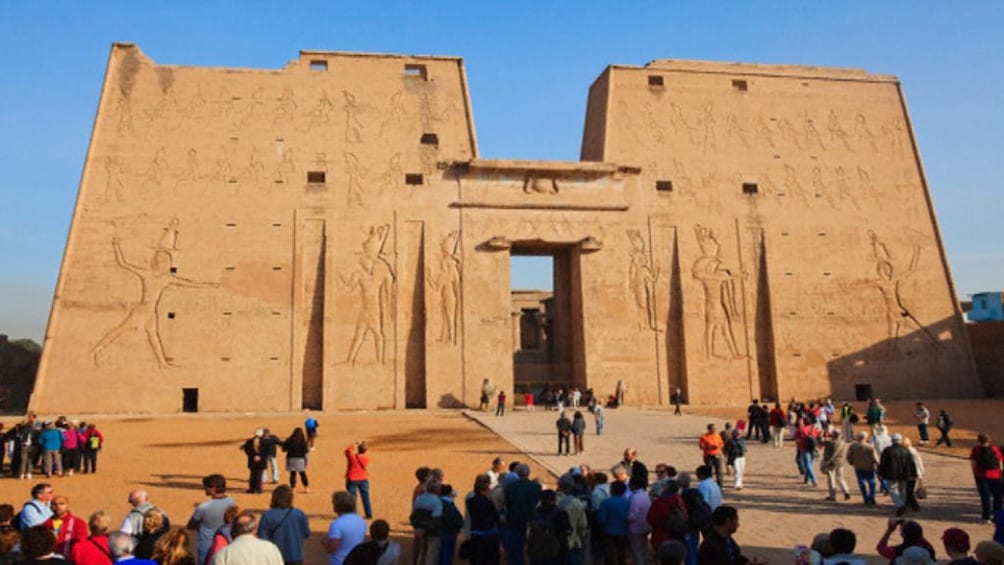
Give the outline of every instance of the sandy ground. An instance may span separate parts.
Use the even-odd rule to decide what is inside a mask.
[[[577,457],[555,457],[554,414],[538,408],[535,413],[517,412],[500,419],[488,414],[447,411],[365,412],[315,415],[321,423],[318,445],[310,460],[311,494],[298,489],[295,504],[309,514],[314,535],[306,544],[307,563],[325,563],[320,544],[331,518],[331,492],[344,488],[344,447],[358,439],[366,439],[371,445],[371,489],[375,516],[391,522],[392,536],[408,550],[408,517],[414,469],[422,465],[443,467],[447,481],[463,494],[470,490],[475,475],[486,470],[493,456],[531,462],[534,476],[553,486],[554,474],[582,461],[602,470],[617,462],[624,447],[634,445],[650,468],[662,461],[690,471],[700,462],[695,438],[707,422],[743,416],[745,407],[715,407],[685,408],[686,416],[673,416],[662,410],[631,409],[607,410],[607,433],[595,437],[591,416],[584,454]],[[303,422],[303,414],[281,415],[207,415],[152,418],[95,418],[107,440],[99,459],[99,474],[52,479],[57,492],[69,495],[74,513],[84,516],[99,508],[110,511],[117,522],[129,509],[125,495],[134,487],[149,490],[153,502],[166,510],[177,525],[186,522],[195,504],[204,500],[200,479],[208,473],[221,472],[228,478],[232,495],[243,508],[258,511],[268,508],[269,496],[244,494],[247,473],[239,446],[256,427],[267,426],[283,437]],[[746,488],[741,492],[726,488],[726,501],[739,507],[742,523],[737,538],[748,554],[764,555],[773,563],[789,563],[791,546],[808,542],[815,533],[843,525],[858,532],[860,553],[874,557],[874,547],[891,507],[885,498],[874,509],[862,506],[853,480],[848,481],[854,497],[850,502],[826,503],[825,479],[819,489],[800,486],[792,461],[794,453],[790,443],[780,450],[751,443]],[[958,425],[955,449],[923,449],[931,495],[918,516],[933,542],[948,525],[962,525],[975,540],[990,539],[991,527],[978,524],[978,501],[967,462],[960,455],[967,453],[977,430],[987,430],[1004,440],[1004,427],[999,418],[1004,401],[932,401],[929,409],[947,408]],[[0,499],[20,507],[34,482],[0,479]],[[916,430],[907,420],[913,403],[890,403],[890,421],[906,423],[901,430],[916,438]],[[17,419],[2,418],[7,425]]]

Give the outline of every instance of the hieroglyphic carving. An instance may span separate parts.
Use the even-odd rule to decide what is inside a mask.
[[[261,120],[265,111],[264,91],[264,87],[259,87],[253,91],[244,111],[244,114],[240,122],[241,127]]]
[[[134,134],[131,99],[123,93],[118,99],[116,103],[116,111],[118,115],[117,130],[118,134]]]
[[[812,185],[813,193],[816,198],[824,198],[830,206],[833,206],[834,202],[828,186],[823,177],[823,172],[821,166],[814,166],[812,170]]]
[[[838,115],[835,110],[831,109],[828,115],[827,124],[827,129],[829,133],[829,138],[832,147],[836,147],[837,143],[843,144],[844,149],[850,151],[854,151],[849,142],[849,136],[842,126]]]
[[[283,150],[281,160],[277,165],[273,173],[273,179],[288,184],[295,173],[296,169],[295,162],[293,156],[293,150],[290,146]]]
[[[389,108],[385,113],[385,118],[379,126],[378,137],[383,138],[385,132],[397,130],[407,117],[407,110],[403,102],[403,91],[399,90],[391,95],[389,101]]]
[[[702,285],[704,292],[704,318],[705,322],[704,341],[705,356],[709,359],[713,357],[728,360],[734,360],[741,357],[736,340],[733,324],[742,321],[741,311],[738,307],[736,281],[738,277],[725,267],[720,255],[720,246],[716,233],[712,229],[697,224],[695,228],[695,233],[702,255],[695,262],[692,269],[692,274]],[[718,344],[722,340],[727,350],[725,354],[720,353]]]
[[[733,113],[729,113],[727,116],[727,137],[730,139],[738,139],[744,147],[749,148],[750,146],[749,134],[745,127],[740,123],[738,117]]]
[[[371,226],[361,247],[357,267],[347,278],[339,275],[339,281],[346,292],[356,293],[358,309],[354,330],[345,362],[356,365],[360,351],[368,336],[372,336],[375,348],[375,361],[382,365],[386,363],[386,346],[385,321],[392,318],[392,306],[395,287],[396,275],[384,252],[384,247],[390,231],[388,223],[377,226]]]
[[[803,125],[805,140],[805,149],[811,149],[815,144],[821,151],[826,151],[826,146],[823,141],[821,135],[815,125],[814,121],[806,110],[803,120]]]
[[[703,150],[714,149],[717,147],[716,133],[716,121],[713,101],[709,101],[704,107],[699,121],[700,125],[700,145]]]
[[[175,185],[175,189],[184,184],[198,184],[201,176],[199,166],[198,151],[194,148],[190,148],[186,154],[185,170],[182,172]]]
[[[659,274],[658,269],[654,267],[645,239],[639,230],[628,230],[627,235],[631,246],[628,282],[636,312],[636,318],[640,329],[646,328],[659,332],[655,291]]]
[[[178,220],[174,217],[164,231],[158,245],[154,250],[148,267],[136,265],[129,262],[122,251],[120,237],[115,237],[111,240],[118,266],[136,276],[140,282],[140,299],[130,307],[125,318],[105,333],[99,342],[91,350],[92,363],[96,366],[100,366],[100,353],[128,332],[142,330],[160,368],[175,365],[170,357],[166,354],[159,326],[159,306],[166,290],[170,288],[212,288],[220,286],[219,282],[198,282],[178,275],[172,271],[173,259],[172,253],[176,250]]]
[[[295,100],[295,93],[293,89],[288,87],[283,89],[281,94],[277,101],[274,111],[273,126],[280,124],[284,124],[291,127],[295,119],[298,106]]]
[[[257,147],[252,147],[247,164],[240,174],[241,178],[246,179],[255,185],[260,185],[265,177],[265,166],[260,158]]]
[[[795,168],[789,164],[784,164],[785,178],[783,182],[785,188],[785,192],[791,196],[801,199],[803,203],[807,203],[806,194],[799,180]]]
[[[886,140],[886,144],[892,152],[899,153],[903,152],[905,147],[904,140],[906,134],[902,119],[900,118],[894,118],[889,121],[887,126],[883,126],[882,130]]]
[[[800,151],[803,147],[801,140],[801,135],[791,122],[787,117],[781,117],[778,122],[778,128],[781,140],[787,143],[792,144]]]
[[[879,148],[876,141],[875,136],[867,124],[867,120],[864,114],[857,114],[855,118],[854,135],[857,141],[859,149],[869,148],[872,152],[878,152]]]
[[[125,186],[122,177],[122,168],[116,156],[110,155],[105,158],[104,162],[104,166],[106,174],[105,199],[109,201],[113,197],[120,202],[124,202],[123,193]]]
[[[379,176],[379,189],[382,194],[393,190],[399,187],[403,184],[402,180],[405,174],[401,162],[401,152],[395,152],[388,160],[387,168],[383,175]]]
[[[361,166],[359,159],[354,153],[348,152],[344,154],[344,159],[346,164],[348,181],[347,200],[348,205],[363,206],[363,181],[368,173],[367,169]]]
[[[460,288],[462,268],[459,245],[459,231],[453,230],[440,240],[438,263],[434,271],[428,275],[428,284],[439,301],[440,325],[439,342],[456,346],[458,333],[460,296]]]
[[[327,91],[322,91],[321,95],[313,108],[306,113],[307,120],[302,131],[309,132],[315,127],[322,129],[327,128],[330,124],[331,117],[335,110],[334,104],[329,97]]]
[[[148,167],[142,174],[142,184],[144,188],[151,186],[158,186],[162,181],[164,176],[169,168],[166,157],[166,148],[161,145],[155,152]]]
[[[885,309],[888,342],[887,355],[893,355],[897,348],[901,330],[911,321],[932,347],[938,347],[937,341],[906,306],[901,293],[901,282],[913,275],[916,271],[919,262],[921,246],[913,244],[909,264],[904,271],[893,262],[895,258],[885,243],[878,238],[874,231],[868,230],[868,235],[872,248],[871,260],[875,262],[878,279],[873,279],[882,296]]]
[[[754,140],[757,145],[765,145],[770,148],[775,148],[774,135],[775,135],[770,125],[761,114],[757,114],[752,120],[752,124],[754,135]]]
[[[698,140],[697,129],[694,125],[690,124],[688,119],[682,108],[675,103],[670,102],[670,122],[677,136],[685,135],[691,144],[697,144]]]
[[[344,101],[342,108],[345,115],[345,127],[344,138],[347,143],[360,143],[363,141],[362,132],[364,126],[359,116],[366,111],[368,107],[362,104],[358,103],[355,96],[347,90],[342,90]]]

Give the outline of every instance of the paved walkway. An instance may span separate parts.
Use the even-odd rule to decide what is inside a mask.
[[[825,476],[818,473],[821,485],[817,488],[803,485],[795,467],[793,444],[789,441],[780,449],[751,440],[748,444],[747,471],[742,492],[734,490],[726,476],[725,503],[739,507],[741,526],[736,537],[746,555],[760,555],[775,563],[791,563],[791,549],[798,544],[809,544],[816,533],[827,532],[836,527],[848,527],[858,534],[858,552],[874,563],[885,563],[876,555],[875,546],[893,509],[888,497],[879,496],[878,506],[864,507],[852,471],[846,473],[852,496],[850,501],[830,502],[823,499],[827,496]],[[623,450],[628,446],[637,448],[639,458],[654,473],[655,464],[662,462],[692,473],[702,460],[696,441],[709,422],[723,423],[720,419],[692,414],[673,416],[670,411],[625,408],[605,410],[606,423],[603,435],[596,435],[593,416],[584,411],[588,423],[583,455],[558,456],[555,423],[559,414],[538,408],[533,412],[518,411],[502,417],[476,411],[465,411],[466,415],[492,430],[557,475],[582,462],[597,470],[607,470],[622,459]],[[930,494],[919,513],[908,515],[922,523],[926,536],[936,548],[939,560],[947,558],[940,541],[941,531],[950,526],[963,527],[974,542],[992,538],[992,527],[979,522],[979,501],[967,461],[943,456],[926,449],[921,452],[926,471],[925,481]],[[557,483],[555,477],[542,477],[541,481],[549,485]]]

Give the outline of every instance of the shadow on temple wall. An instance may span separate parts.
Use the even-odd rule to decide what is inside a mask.
[[[26,410],[30,394],[33,388],[41,354],[41,346],[30,339],[9,340],[6,335],[0,334],[0,413],[22,413]]]
[[[437,403],[437,407],[442,408],[463,408],[467,406],[464,403],[452,393],[448,393],[441,396],[439,402]]]
[[[872,346],[847,354],[823,351],[801,352],[803,367],[808,374],[824,355],[831,393],[834,398],[865,400],[872,397],[887,399],[909,399],[926,397],[978,397],[984,395],[983,386],[976,375],[966,375],[970,368],[967,336],[963,331],[960,335],[956,319],[952,317],[921,326],[913,322],[909,315],[890,322],[900,324],[899,337],[893,337],[876,342]],[[896,332],[893,326],[889,333]]]

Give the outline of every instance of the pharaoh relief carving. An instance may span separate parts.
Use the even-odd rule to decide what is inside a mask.
[[[758,114],[753,117],[752,124],[753,133],[754,137],[754,141],[757,146],[764,147],[775,148],[775,143],[774,139],[775,134],[771,127],[770,123],[764,119],[763,115]]]
[[[901,283],[915,273],[919,262],[921,247],[915,244],[911,246],[910,257],[906,266],[890,251],[889,247],[871,230],[867,231],[872,248],[871,260],[875,262],[877,277],[874,281],[883,299],[886,320],[888,345],[886,355],[891,356],[897,351],[901,332],[912,325],[930,346],[938,348],[937,341],[911,311],[907,306],[902,295]]]
[[[402,179],[405,175],[401,162],[402,157],[400,152],[395,152],[388,160],[387,166],[385,172],[379,178],[379,189],[382,194],[391,193],[403,185]]]
[[[717,147],[716,129],[716,120],[714,106],[713,102],[709,101],[704,107],[701,115],[699,119],[699,143],[702,149],[706,151]]]
[[[289,183],[295,175],[296,169],[295,161],[293,155],[293,148],[287,147],[282,150],[282,156],[273,173],[273,180],[278,182],[280,181],[285,184]]]
[[[368,170],[362,166],[358,157],[354,153],[346,152],[344,158],[346,169],[348,186],[347,195],[347,202],[349,206],[363,206],[363,182],[368,174]]]
[[[114,196],[114,199],[120,202],[124,202],[123,194],[125,190],[125,185],[123,181],[123,172],[121,164],[116,156],[110,155],[105,158],[104,162],[104,166],[106,177],[105,191],[104,195],[106,200],[111,200]]]
[[[360,352],[368,338],[373,340],[375,355],[371,362],[382,365],[386,364],[386,329],[387,321],[393,318],[392,308],[395,291],[396,274],[384,250],[390,231],[388,223],[370,227],[359,252],[356,268],[346,277],[339,275],[338,279],[343,290],[356,298],[357,316],[345,363],[356,365],[359,360]]]
[[[721,249],[717,234],[712,229],[698,224],[695,228],[695,233],[702,255],[693,263],[692,276],[699,281],[703,289],[704,297],[704,350],[707,359],[717,358],[731,361],[742,357],[735,338],[735,326],[744,322],[739,305],[739,293],[741,289],[736,287],[739,276],[725,266],[720,254]]]
[[[657,281],[659,277],[658,269],[654,267],[644,236],[637,230],[628,230],[627,235],[631,247],[628,280],[632,300],[636,313],[636,319],[640,330],[646,328],[656,331],[660,331],[658,324],[655,290]]]
[[[882,131],[885,138],[885,144],[893,153],[902,153],[905,149],[905,144],[906,132],[903,120],[900,118],[893,118],[886,123],[888,124],[882,127]]]
[[[427,278],[428,284],[438,302],[439,322],[440,331],[437,340],[441,343],[456,345],[458,333],[460,298],[460,288],[462,268],[459,245],[459,231],[454,230],[442,238],[439,245],[439,253],[435,267]]]
[[[295,99],[295,91],[291,88],[283,88],[282,92],[277,100],[273,113],[274,116],[272,122],[273,127],[281,124],[290,128],[295,120],[297,112],[298,106]]]
[[[240,178],[257,186],[261,184],[265,178],[265,166],[259,155],[258,147],[252,147],[247,164],[241,172],[239,176]]]
[[[827,148],[823,141],[821,134],[816,127],[813,118],[806,111],[803,117],[803,128],[805,140],[805,148],[808,149],[815,147],[822,151],[826,151]]]
[[[143,189],[155,187],[160,185],[169,169],[169,166],[166,157],[166,148],[161,145],[155,152],[149,165],[141,175]]]
[[[116,126],[117,132],[121,135],[131,134],[134,133],[131,98],[123,92],[116,101],[116,106],[117,122]]]
[[[727,137],[731,140],[738,140],[744,147],[749,148],[751,147],[749,132],[747,130],[740,122],[737,116],[733,113],[729,113],[727,116]]]
[[[116,264],[122,269],[136,276],[140,284],[138,300],[130,306],[125,317],[120,322],[104,333],[103,337],[91,350],[93,366],[100,367],[102,352],[123,336],[131,332],[143,332],[159,367],[163,368],[175,365],[166,353],[160,330],[159,306],[166,291],[171,288],[214,288],[220,286],[220,282],[199,282],[180,276],[172,271],[173,255],[177,250],[178,228],[179,221],[174,217],[165,228],[150,258],[148,266],[135,264],[127,259],[121,247],[120,237],[114,237],[111,241],[115,256]]]
[[[197,185],[200,181],[201,177],[200,173],[198,151],[194,148],[190,148],[186,153],[185,167],[175,184],[175,190],[183,185]]]
[[[342,108],[345,115],[345,125],[344,138],[346,143],[362,143],[363,139],[362,131],[364,126],[359,116],[368,110],[368,106],[358,103],[355,95],[346,90],[342,90],[343,102]]]

